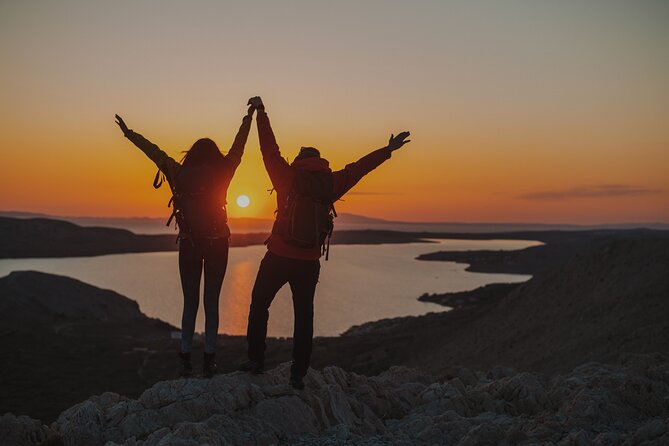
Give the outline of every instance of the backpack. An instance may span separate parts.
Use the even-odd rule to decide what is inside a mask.
[[[333,231],[336,212],[333,205],[334,197],[333,177],[331,172],[318,172],[296,169],[295,176],[286,200],[281,211],[277,213],[277,219],[271,233],[281,236],[286,243],[303,248],[322,247],[322,253],[326,255],[326,261],[329,257],[329,243]]]
[[[174,184],[169,183],[173,194],[168,203],[168,207],[172,207],[172,212],[166,224],[168,227],[174,219],[179,230],[178,240],[185,238],[216,238],[229,236],[230,232],[227,223],[227,213],[225,207],[225,203],[220,201],[222,192],[218,186],[219,171],[208,165],[180,168]],[[161,172],[157,172],[153,185],[156,189],[160,187],[165,177],[160,178]]]

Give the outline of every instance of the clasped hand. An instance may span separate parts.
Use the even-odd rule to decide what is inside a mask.
[[[264,105],[261,98],[259,96],[255,96],[250,98],[247,104],[248,105],[257,109],[264,109]]]

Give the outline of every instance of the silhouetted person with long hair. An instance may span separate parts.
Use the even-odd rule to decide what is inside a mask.
[[[205,340],[203,373],[210,378],[216,371],[215,354],[219,320],[218,304],[220,291],[227,267],[230,231],[228,227],[225,207],[227,190],[236,169],[240,164],[255,108],[251,106],[245,116],[228,154],[224,155],[210,138],[198,139],[184,156],[180,164],[155,145],[141,135],[129,129],[121,118],[116,114],[117,123],[125,136],[148,156],[160,169],[153,186],[160,187],[159,176],[161,172],[171,188],[173,196],[170,202],[174,210],[169,222],[175,217],[179,230],[179,269],[184,299],[180,353],[182,376],[192,376],[191,348],[199,302],[201,275],[204,269],[204,289],[203,296],[205,316]]]
[[[391,153],[408,142],[409,131],[391,137],[387,146],[372,152],[341,170],[332,171],[327,160],[321,157],[319,151],[312,147],[303,147],[291,165],[282,157],[261,99],[254,96],[248,103],[257,108],[257,125],[264,164],[277,194],[277,215],[267,246],[268,251],[261,262],[252,293],[247,334],[249,360],[240,366],[240,370],[261,373],[264,367],[264,356],[269,308],[276,294],[287,282],[291,288],[294,311],[293,360],[289,384],[298,389],[304,388],[303,379],[309,367],[312,348],[313,326],[313,302],[320,269],[320,258],[324,250],[324,240],[329,234],[321,233],[321,238],[314,243],[308,242],[309,234],[300,235],[300,231],[307,231],[311,223],[324,225],[324,232],[328,232],[327,211],[331,212],[329,230],[331,234],[332,204],[353,187],[361,178],[391,157]],[[312,223],[310,215],[321,212],[319,206],[326,212]],[[305,194],[313,194],[313,205],[303,199]]]

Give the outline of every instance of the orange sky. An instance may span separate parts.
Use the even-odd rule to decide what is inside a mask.
[[[231,5],[224,2],[124,1],[105,4],[81,1],[43,2],[4,1],[0,6],[0,95],[0,148],[0,210],[19,210],[64,215],[119,216],[166,216],[167,189],[156,192],[150,185],[156,168],[117,130],[114,113],[176,158],[199,137],[211,137],[226,151],[234,136],[249,96],[262,95],[284,155],[292,159],[301,145],[317,146],[336,169],[387,143],[390,133],[410,129],[413,141],[365,179],[337,207],[339,211],[397,220],[444,221],[587,223],[669,222],[669,18],[669,5],[663,2],[538,2],[521,0],[505,2],[259,2]],[[271,217],[275,204],[267,192],[271,185],[262,165],[254,125],[241,166],[229,190],[230,216]],[[246,210],[231,203],[242,192],[252,199]]]

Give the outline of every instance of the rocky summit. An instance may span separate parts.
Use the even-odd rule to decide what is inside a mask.
[[[191,445],[436,445],[663,445],[669,444],[669,361],[660,355],[640,355],[624,358],[620,365],[585,364],[564,375],[548,376],[497,367],[486,373],[460,367],[452,378],[442,379],[405,367],[394,367],[377,376],[369,377],[347,372],[337,367],[327,367],[321,371],[311,370],[305,379],[306,389],[297,392],[287,384],[290,365],[283,364],[259,377],[237,372],[217,376],[212,379],[183,379],[159,382],[145,391],[135,401],[112,392],[92,397],[66,410],[48,427],[30,417],[7,414],[0,418],[0,436],[4,444],[31,445],[43,444],[128,446]]]

